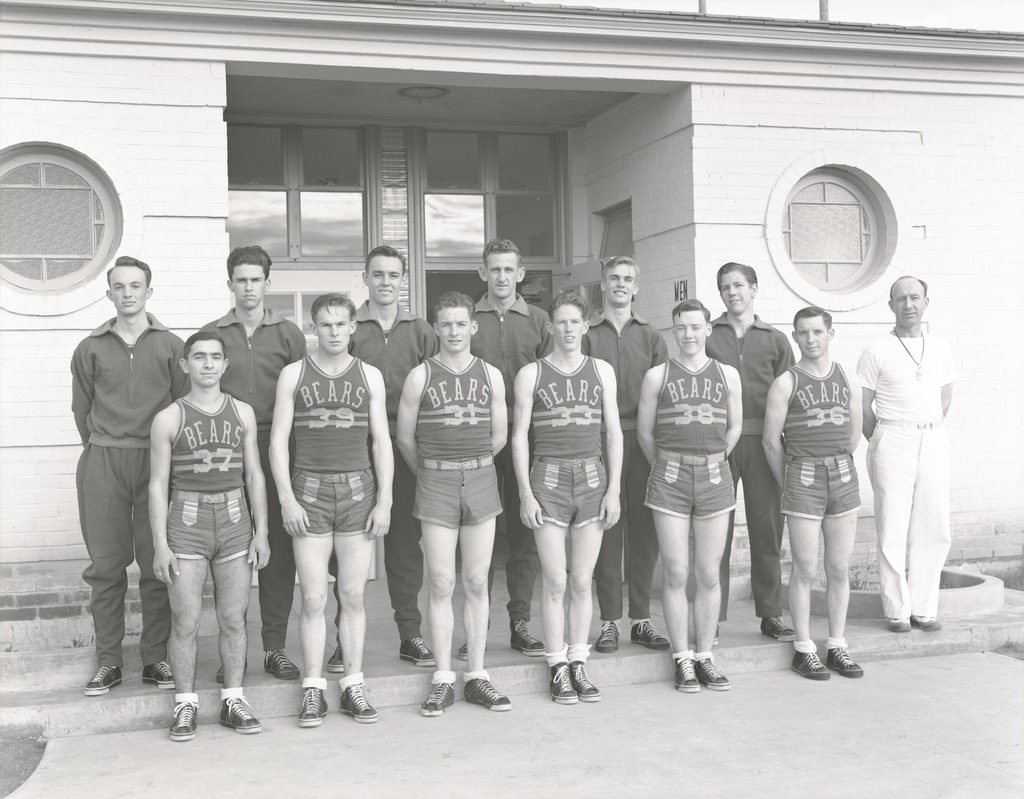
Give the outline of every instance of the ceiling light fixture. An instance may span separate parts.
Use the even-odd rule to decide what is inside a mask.
[[[449,90],[441,87],[433,86],[410,86],[398,90],[398,94],[409,99],[413,99],[417,101],[434,100],[442,98],[450,94]]]

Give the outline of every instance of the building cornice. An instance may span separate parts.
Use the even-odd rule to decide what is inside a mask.
[[[427,0],[396,0],[392,2],[331,2],[327,0],[73,0],[4,0],[0,5],[2,51],[222,61],[258,71],[260,64],[311,68],[380,71],[409,70],[555,81],[617,81],[624,86],[693,83],[808,86],[1024,96],[1024,35],[664,13]]]

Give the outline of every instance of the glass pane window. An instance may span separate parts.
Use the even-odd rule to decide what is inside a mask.
[[[485,242],[484,213],[484,197],[479,195],[426,194],[424,198],[426,253],[428,257],[479,257]]]
[[[511,239],[516,243],[523,257],[550,257],[554,255],[554,199],[552,195],[500,195],[496,197],[497,237]]]
[[[363,252],[363,194],[354,192],[301,192],[301,206],[302,256],[319,256],[342,255],[361,256]]]
[[[71,150],[58,145],[17,145],[0,153],[0,279],[13,286],[30,291],[59,291],[79,285],[103,270],[120,242],[121,223],[120,208],[114,188],[105,174],[93,163]]]
[[[349,129],[313,128],[303,128],[302,133],[303,186],[336,187],[354,187],[362,185],[360,162],[360,154],[357,131]]]
[[[877,271],[876,241],[884,234],[880,203],[867,186],[852,176],[845,175],[838,169],[823,169],[811,173],[798,182],[791,193],[783,215],[781,232],[789,258],[804,278],[819,288],[842,291],[855,288]]]
[[[498,186],[500,190],[523,190],[544,191],[553,189],[555,172],[551,137],[535,135],[499,135],[498,140],[498,167],[499,177]]]
[[[234,186],[247,185],[284,185],[284,163],[282,153],[282,133],[281,128],[228,125],[228,171],[229,183]]]
[[[429,132],[426,137],[427,161],[427,183],[429,187],[443,190],[460,189],[479,189],[481,185],[479,135],[474,133]]]
[[[227,231],[229,235],[229,246],[233,249],[240,246],[261,245],[271,256],[288,256],[287,200],[284,191],[229,191],[229,214],[227,222]]]

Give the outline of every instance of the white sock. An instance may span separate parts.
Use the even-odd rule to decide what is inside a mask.
[[[175,704],[188,703],[198,706],[199,701],[199,697],[198,693],[175,693],[174,698]]]
[[[222,688],[220,691],[220,697],[222,702],[229,699],[236,698],[240,699],[244,698],[244,692],[243,687],[239,686],[238,687],[228,688]]]
[[[675,661],[679,662],[685,660],[694,660],[694,653],[692,649],[673,653],[672,657]]]
[[[322,692],[326,690],[327,681],[326,678],[321,678],[307,677],[302,680],[302,689],[311,688],[319,688]]]
[[[433,673],[432,684],[446,683],[452,685],[454,685],[456,679],[456,675],[454,671],[446,671],[438,670]]]
[[[363,672],[357,672],[352,674],[347,675],[339,680],[339,685],[342,691],[350,687],[357,685],[361,685],[364,681]]]
[[[713,664],[714,660],[714,654],[710,651],[705,652],[696,652],[693,658],[697,661],[706,660],[710,660]]]
[[[568,662],[568,647],[563,643],[559,650],[553,651],[545,652],[545,657],[548,666],[554,666],[564,662]]]
[[[475,679],[480,679],[489,681],[489,673],[485,670],[479,670],[481,671],[467,672],[464,675],[464,681],[468,682]]]
[[[816,644],[812,641],[794,641],[794,648],[797,653],[804,654],[816,654]]]
[[[591,647],[586,644],[574,644],[567,647],[567,657],[569,662],[585,662],[588,660],[589,652]]]
[[[848,647],[845,637],[841,638],[835,638],[831,637],[827,637],[826,648],[830,650],[839,648],[843,649],[847,649]]]

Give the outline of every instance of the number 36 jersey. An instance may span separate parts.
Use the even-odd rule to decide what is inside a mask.
[[[215,493],[243,487],[243,443],[245,430],[232,397],[225,394],[220,409],[210,414],[184,399],[177,400],[181,415],[179,430],[173,442],[172,457],[171,486],[173,490]]]

